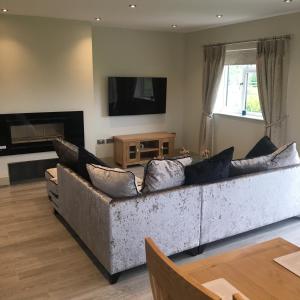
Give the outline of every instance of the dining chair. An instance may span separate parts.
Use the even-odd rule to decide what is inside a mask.
[[[146,238],[145,241],[147,264],[153,296],[155,300],[223,300],[218,296],[203,286],[187,274],[182,272],[169,258],[165,256],[155,244],[151,238]],[[232,300],[243,300],[240,294],[234,294]]]
[[[222,299],[198,283],[192,278],[186,274],[183,274],[175,264],[168,258],[164,255],[150,238],[146,238],[146,251],[147,265],[149,272],[150,281],[154,300],[222,300]]]

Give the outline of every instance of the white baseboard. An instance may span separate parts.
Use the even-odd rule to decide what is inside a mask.
[[[4,178],[0,178],[0,188],[2,186],[6,186],[10,185],[9,178],[7,177],[2,177]]]

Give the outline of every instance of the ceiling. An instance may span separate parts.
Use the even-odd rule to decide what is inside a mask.
[[[300,11],[300,0],[294,0],[290,3],[285,3],[281,0],[0,0],[0,8],[6,8],[9,10],[7,14],[50,17],[77,20],[81,20],[95,22],[94,18],[98,16],[102,18],[102,21],[97,22],[97,26],[115,27],[141,29],[154,30],[188,32],[213,27],[253,20]],[[137,8],[129,8],[129,4],[136,4]],[[176,28],[171,28],[172,23],[179,26]],[[224,15],[220,19],[215,16],[218,14]]]

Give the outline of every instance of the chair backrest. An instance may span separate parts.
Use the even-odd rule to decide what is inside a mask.
[[[186,274],[182,273],[180,269],[169,259],[162,253],[150,238],[146,238],[146,250],[147,264],[149,272],[150,281],[153,294],[154,300],[182,300],[186,299],[191,300],[222,300],[221,298],[202,286],[202,285]]]

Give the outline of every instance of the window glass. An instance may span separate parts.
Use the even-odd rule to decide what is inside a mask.
[[[247,82],[247,86],[246,105],[246,111],[249,113],[261,113],[261,109],[259,99],[259,97],[257,85],[257,76],[256,72],[249,72],[248,75]]]
[[[235,65],[225,65],[218,93],[215,110],[214,111],[228,114],[239,115],[248,115],[258,117],[262,117],[257,84],[256,64],[246,65]]]

